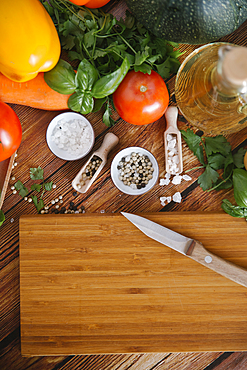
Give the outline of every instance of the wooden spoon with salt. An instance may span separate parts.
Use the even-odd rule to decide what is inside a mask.
[[[165,112],[165,116],[167,125],[164,134],[165,161],[166,172],[173,174],[180,174],[183,170],[182,148],[181,137],[181,133],[177,127],[178,108],[173,106],[169,106]],[[174,166],[171,162],[175,156],[178,156],[177,170],[175,171],[173,170]],[[169,146],[172,139],[174,144],[175,142],[175,147],[173,148]],[[172,149],[177,150],[177,153],[170,155],[168,155],[172,153]]]

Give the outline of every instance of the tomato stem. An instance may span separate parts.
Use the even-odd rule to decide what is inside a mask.
[[[147,90],[147,86],[141,85],[140,90],[142,92],[146,92]]]

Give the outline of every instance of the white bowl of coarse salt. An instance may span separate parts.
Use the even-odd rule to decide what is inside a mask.
[[[61,159],[66,160],[76,160],[84,157],[92,150],[95,140],[95,136],[93,128],[89,121],[82,115],[78,113],[72,112],[66,112],[58,115],[51,121],[47,129],[46,136],[47,143],[49,148],[55,155]]]

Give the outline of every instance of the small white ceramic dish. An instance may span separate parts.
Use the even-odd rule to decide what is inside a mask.
[[[66,160],[76,160],[80,159],[84,157],[92,150],[95,140],[95,136],[93,128],[90,122],[82,115],[78,113],[72,112],[65,112],[58,115],[52,120],[48,126],[46,134],[46,140],[49,148],[53,153],[54,154],[61,159]],[[91,140],[85,152],[81,152],[80,154],[72,153],[71,153],[64,149],[60,149],[56,143],[52,140],[53,134],[54,131],[57,126],[58,122],[60,121],[63,120],[67,122],[75,120],[79,120],[85,123],[89,129]]]
[[[143,194],[149,191],[157,183],[159,176],[159,169],[158,164],[155,158],[152,153],[145,149],[140,147],[127,147],[119,152],[114,158],[111,165],[111,177],[114,184],[119,190],[126,194],[131,195],[138,195]],[[152,178],[144,188],[138,189],[134,189],[129,186],[124,184],[122,180],[119,179],[119,171],[117,167],[122,158],[131,155],[133,152],[148,156],[152,164],[153,169],[154,169]]]

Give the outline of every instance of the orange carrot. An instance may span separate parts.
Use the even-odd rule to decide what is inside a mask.
[[[12,81],[0,73],[0,100],[6,103],[10,103],[28,106],[35,108],[46,110],[63,110],[68,109],[67,102],[70,95],[66,95],[60,94],[49,87],[44,80],[44,73],[40,72],[35,78],[29,81],[20,83]]]

